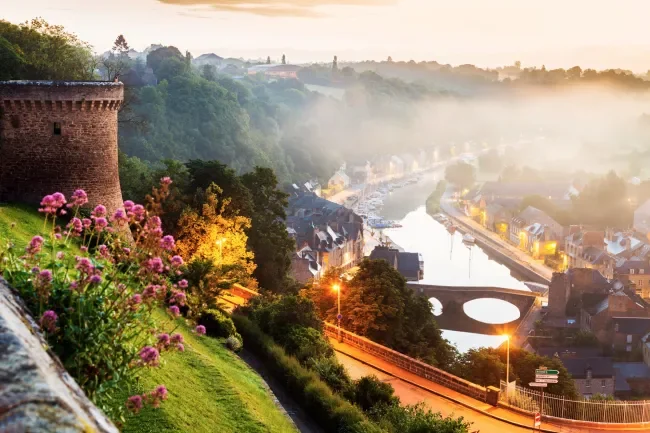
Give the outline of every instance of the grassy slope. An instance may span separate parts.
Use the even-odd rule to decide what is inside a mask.
[[[44,221],[42,214],[39,214],[34,206],[0,204],[0,240],[5,240],[9,239],[13,240],[20,249],[24,248],[26,245],[35,234],[42,234]],[[16,223],[15,227],[11,228],[12,223]]]
[[[164,354],[162,367],[142,371],[140,384],[134,392],[149,391],[159,384],[164,384],[170,393],[160,409],[146,409],[136,416],[127,416],[124,433],[203,432],[280,432],[297,432],[292,423],[278,408],[264,385],[263,380],[238,357],[227,349],[221,341],[207,337],[199,337],[191,333],[191,329],[180,320],[178,331],[185,337],[185,353],[169,352]],[[34,207],[30,206],[0,204],[0,242],[10,239],[22,250],[34,234],[43,232],[43,218]],[[116,400],[116,405],[122,405],[129,395],[129,391],[125,390]],[[17,223],[12,229],[11,223]],[[162,312],[159,317],[164,320]]]
[[[123,431],[127,433],[164,432],[252,432],[298,432],[290,420],[277,407],[260,377],[238,357],[227,349],[221,340],[194,335],[181,318],[177,331],[185,337],[185,353],[168,352],[163,355],[164,364],[160,367],[143,371],[137,392],[147,391],[162,383],[169,390],[169,396],[160,409],[147,408],[135,416],[128,416]],[[124,402],[129,395],[126,391],[118,400]]]

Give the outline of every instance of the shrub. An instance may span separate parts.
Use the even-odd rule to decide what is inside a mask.
[[[203,312],[199,318],[198,323],[205,326],[207,335],[214,337],[220,337],[227,338],[236,333],[236,328],[231,318],[221,311],[216,309],[210,309]]]
[[[444,417],[439,413],[435,413],[425,407],[424,402],[417,403],[419,404],[404,406],[394,405],[383,408],[380,414],[378,414],[378,423],[388,431],[392,433],[420,433],[424,432],[457,433],[468,433],[470,424],[461,417],[457,419],[450,417]]]
[[[309,368],[316,372],[323,381],[333,390],[339,393],[351,401],[353,398],[353,382],[344,366],[337,361],[335,357],[329,356],[329,357],[310,358],[307,364]]]
[[[365,376],[354,382],[354,402],[362,409],[366,412],[370,412],[376,407],[386,407],[394,405],[399,405],[399,398],[394,395],[394,388],[389,384],[381,381],[375,375],[371,376]]]
[[[236,334],[229,336],[226,340],[226,346],[231,350],[235,352],[239,352],[243,347],[243,342],[241,337],[238,333],[234,333]]]
[[[44,197],[39,211],[45,214],[44,236],[35,236],[24,251],[17,251],[13,245],[0,245],[0,272],[19,293],[32,312],[37,315],[48,342],[67,370],[96,404],[111,413],[114,405],[108,404],[112,394],[134,378],[137,369],[158,366],[161,352],[168,350],[182,350],[182,342],[167,333],[153,321],[151,314],[154,309],[169,302],[168,311],[172,320],[180,314],[179,307],[185,304],[185,294],[170,282],[170,278],[178,279],[182,258],[173,255],[174,238],[163,235],[160,218],[153,216],[142,206],[126,201],[123,209],[117,209],[111,217],[101,204],[93,210],[90,218],[79,219],[80,207],[88,202],[86,192],[79,190],[72,195],[69,205],[63,194],[57,193]],[[155,199],[150,199],[150,205],[166,196],[171,179],[164,178],[159,189],[154,189]],[[57,216],[65,214],[65,207],[74,213],[66,228],[57,227]],[[71,246],[73,238],[79,240],[81,253],[75,256]],[[134,242],[125,240],[130,227]],[[157,397],[157,402],[164,399],[166,393]]]
[[[233,320],[237,329],[247,341],[247,347],[264,361],[274,375],[286,383],[287,388],[310,416],[327,431],[354,433],[380,433],[384,431],[375,425],[366,418],[362,411],[332,392],[327,385],[320,380],[317,374],[302,366],[297,359],[287,355],[284,350],[273,342],[272,338],[264,334],[258,326],[246,317],[235,314]]]
[[[284,347],[287,353],[294,356],[302,363],[306,362],[310,358],[316,358],[333,355],[333,350],[329,343],[319,331],[312,328],[294,327],[282,341]]]

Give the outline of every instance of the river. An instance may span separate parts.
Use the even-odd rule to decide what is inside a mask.
[[[462,235],[457,233],[452,237],[443,226],[426,213],[424,203],[429,195],[434,189],[443,172],[439,171],[425,175],[419,183],[407,186],[395,191],[385,198],[381,215],[386,218],[399,221],[402,227],[383,231],[393,242],[407,251],[420,253],[424,260],[424,278],[421,282],[427,284],[470,286],[493,286],[523,290],[529,290],[507,267],[493,260],[479,246],[473,246],[470,251],[462,242]],[[493,299],[480,299],[464,304],[465,312],[472,318],[489,323],[506,323],[519,317],[519,310],[509,303]],[[443,330],[443,335],[463,353],[471,348],[500,345],[505,337],[475,334]],[[440,304],[436,299],[431,299],[434,314],[439,313]]]

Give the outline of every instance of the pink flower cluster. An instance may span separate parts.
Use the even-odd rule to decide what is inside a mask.
[[[56,313],[52,310],[48,310],[44,312],[39,321],[39,324],[42,330],[44,330],[50,333],[54,333],[56,330],[56,324],[58,317]]]
[[[126,404],[127,409],[132,412],[136,414],[144,407],[145,403],[149,403],[152,407],[157,408],[160,406],[161,402],[167,399],[168,395],[168,391],[164,385],[159,385],[153,390],[148,393],[141,395],[134,395],[128,398]]]
[[[85,191],[81,189],[78,189],[73,193],[71,197],[71,202],[66,206],[69,208],[80,207],[88,203],[88,200],[87,195]]]
[[[156,348],[149,346],[145,346],[140,350],[139,354],[141,365],[148,366],[158,366],[160,357],[159,352]]]
[[[42,237],[37,235],[32,238],[29,244],[26,248],[26,250],[27,254],[32,255],[32,256],[40,252],[44,241]]]
[[[56,215],[57,211],[67,203],[66,198],[61,192],[57,192],[51,195],[46,195],[42,200],[40,204],[39,212],[44,213],[48,215]],[[65,214],[65,210],[61,210],[61,215]]]
[[[199,335],[204,335],[206,334],[206,330],[205,326],[201,325],[197,325],[195,329],[195,333]]]

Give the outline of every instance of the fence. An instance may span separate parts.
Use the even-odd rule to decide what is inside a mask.
[[[480,386],[410,357],[373,342],[365,338],[345,330],[341,329],[340,331],[343,342],[348,345],[354,347],[408,371],[416,375],[484,402],[487,401],[487,391],[485,387]],[[333,338],[337,338],[337,326],[328,323],[324,323],[325,334]]]
[[[629,424],[650,423],[650,401],[604,401],[572,400],[556,395],[528,389],[518,386],[510,388],[509,394],[506,398],[506,383],[501,381],[500,399],[515,408],[532,413],[539,412],[544,417],[550,417],[580,421],[602,423]]]

